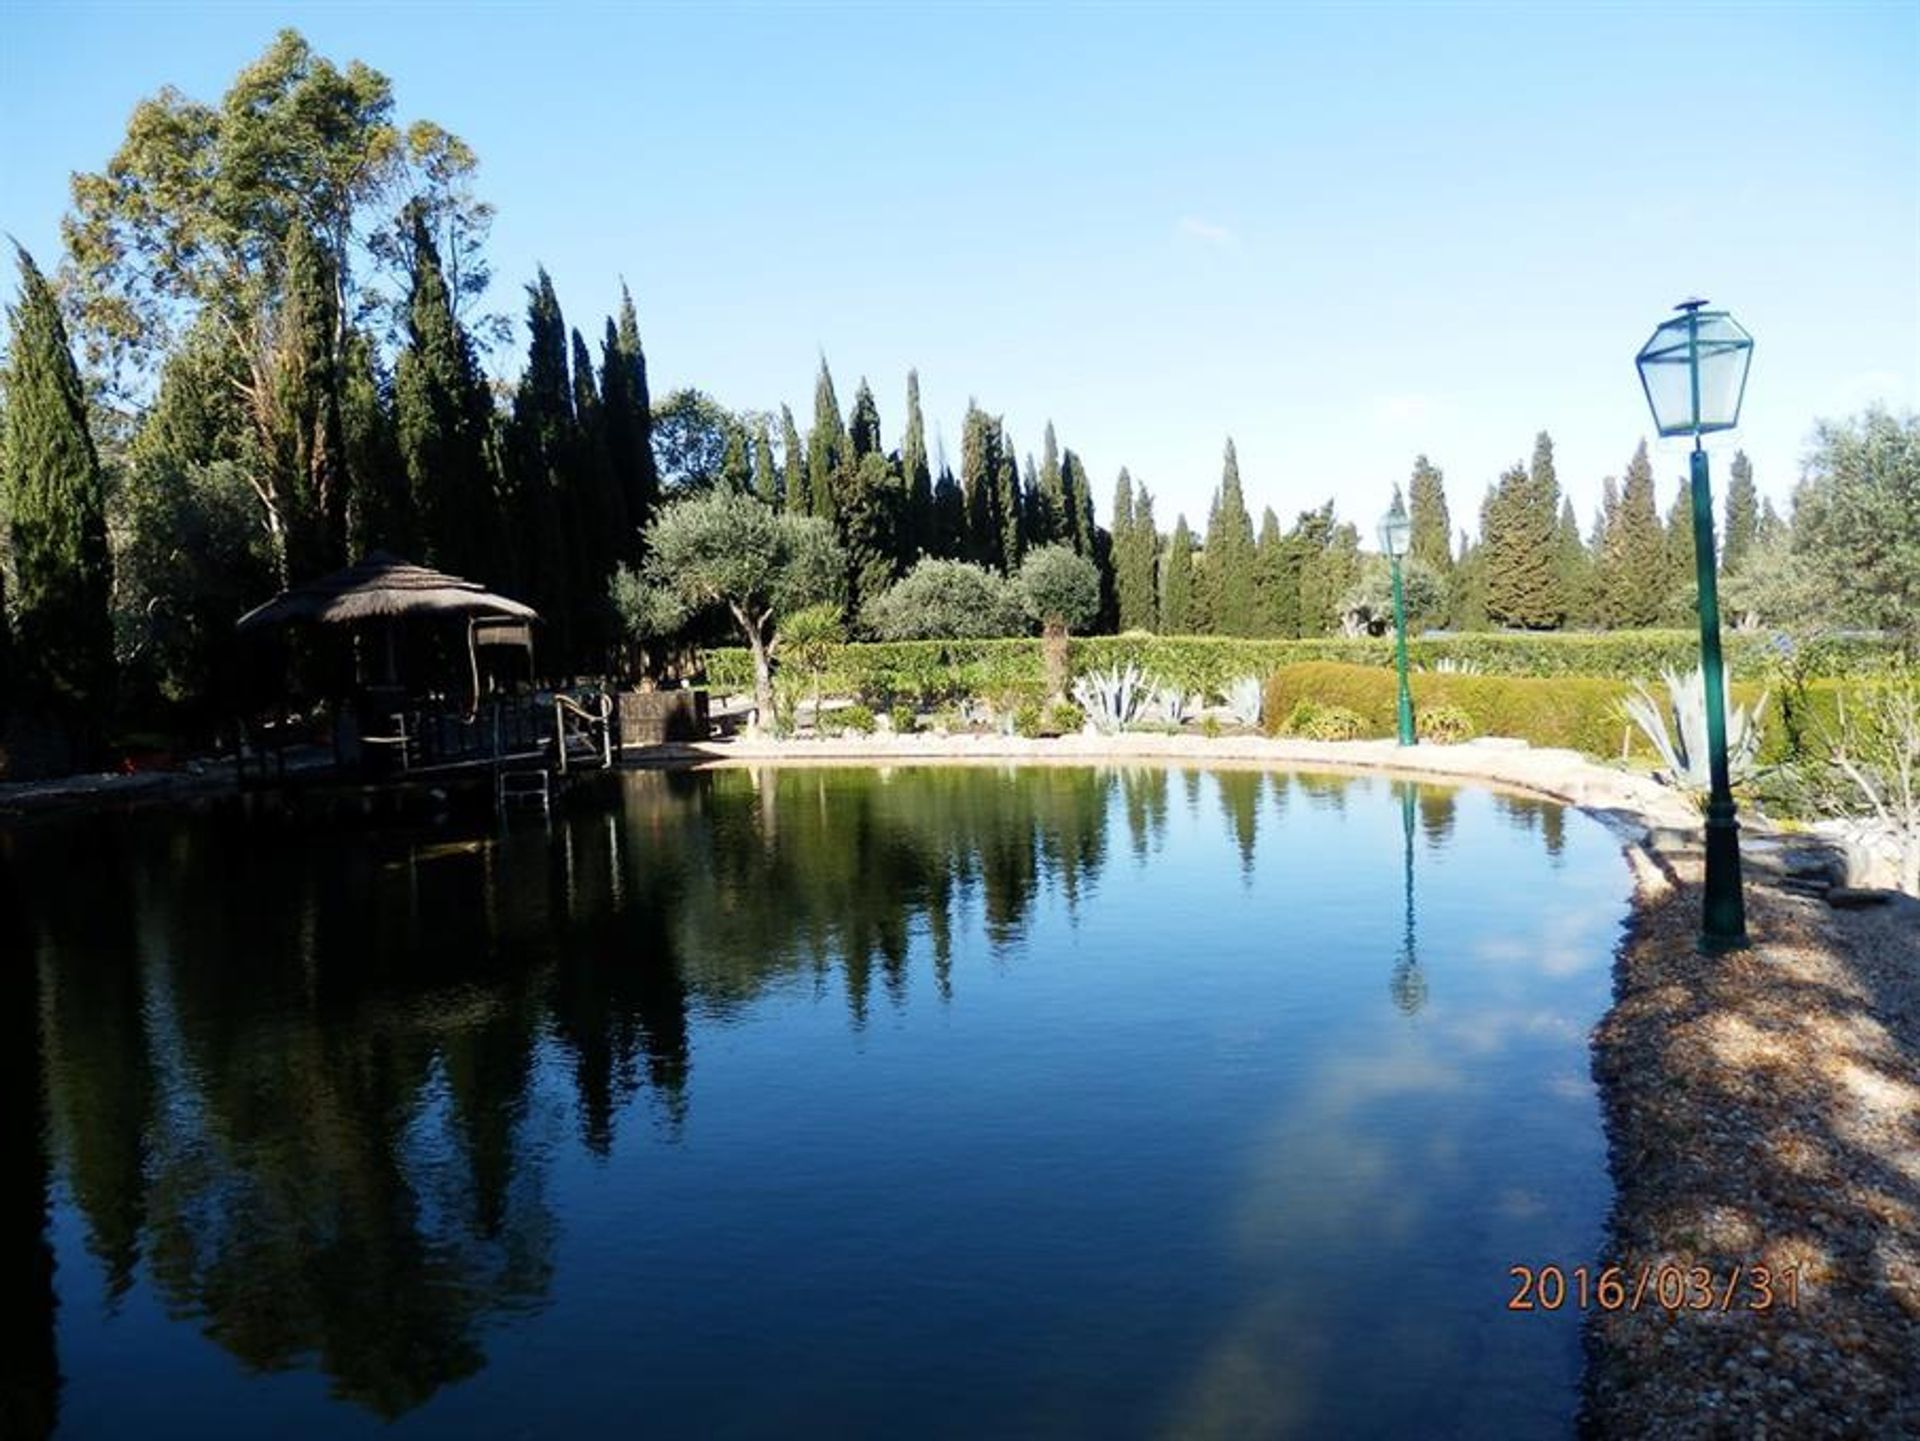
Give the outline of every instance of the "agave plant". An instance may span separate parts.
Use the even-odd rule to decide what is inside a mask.
[[[1189,711],[1193,708],[1194,698],[1177,686],[1168,686],[1156,690],[1153,697],[1153,706],[1166,724],[1177,728],[1183,725]]]
[[[1483,668],[1480,663],[1472,660],[1452,657],[1439,657],[1426,668],[1434,673],[1476,675],[1482,673]]]
[[[1238,724],[1256,729],[1260,724],[1263,699],[1263,688],[1258,677],[1249,675],[1240,677],[1231,682],[1226,691],[1227,707],[1232,717]]]
[[[1622,701],[1626,714],[1638,726],[1658,752],[1676,786],[1704,793],[1710,786],[1704,669],[1696,668],[1684,676],[1668,668],[1662,674],[1667,693],[1665,706],[1644,683],[1635,682],[1635,694]],[[1752,772],[1760,740],[1759,718],[1768,697],[1764,693],[1751,709],[1730,705],[1726,714],[1729,779],[1740,780]],[[1726,690],[1726,668],[1722,665],[1723,696]]]
[[[1071,686],[1073,698],[1086,714],[1088,724],[1102,734],[1115,734],[1138,717],[1146,703],[1150,689],[1148,677],[1138,665],[1130,662],[1125,667],[1115,666],[1104,672],[1090,672],[1076,679]]]

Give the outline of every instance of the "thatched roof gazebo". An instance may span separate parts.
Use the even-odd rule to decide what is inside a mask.
[[[444,729],[440,721],[462,715],[468,729],[479,711],[483,690],[482,649],[504,659],[517,653],[526,656],[525,678],[532,678],[533,623],[540,618],[533,608],[466,579],[442,573],[381,551],[342,570],[292,586],[239,618],[235,628],[244,636],[260,637],[294,628],[337,634],[347,643],[345,651],[327,648],[347,662],[347,673],[333,672],[332,695],[351,702],[343,712],[356,718],[346,735],[336,726],[334,747],[337,759],[366,742],[408,744],[408,737]]]
[[[420,566],[383,552],[373,552],[351,567],[291,587],[242,616],[235,625],[242,634],[300,623],[349,625],[368,621],[457,616],[472,620],[481,618],[528,624],[539,617],[528,605],[488,591],[477,583]]]

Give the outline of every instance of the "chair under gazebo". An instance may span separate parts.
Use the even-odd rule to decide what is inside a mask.
[[[535,609],[480,585],[377,551],[345,569],[295,585],[243,615],[235,625],[240,634],[258,636],[291,628],[311,629],[325,639],[337,636],[328,667],[334,712],[334,762],[349,767],[410,771],[548,753],[565,766],[566,706],[581,709],[566,698],[532,696]]]

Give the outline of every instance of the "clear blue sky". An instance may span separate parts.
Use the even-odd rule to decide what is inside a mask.
[[[401,118],[430,117],[469,139],[482,160],[481,191],[495,203],[496,305],[520,313],[520,285],[544,262],[572,322],[592,335],[630,280],[658,391],[695,383],[737,407],[792,405],[805,424],[818,353],[830,359],[844,404],[863,373],[875,386],[890,441],[898,434],[906,369],[919,366],[928,413],[958,462],[960,420],[971,393],[1035,451],[1048,417],[1091,466],[1103,519],[1122,463],[1155,491],[1163,525],[1180,509],[1201,525],[1226,435],[1235,436],[1251,504],[1291,514],[1330,495],[1366,532],[1421,449],[1445,470],[1456,524],[1473,519],[1485,485],[1548,428],[1583,520],[1648,426],[1631,357],[1674,300],[1698,293],[1730,307],[1758,339],[1742,432],[1763,491],[1785,501],[1814,421],[1881,400],[1899,412],[1920,408],[1920,4],[1033,7],[656,7],[537,5],[31,5],[0,3],[0,224],[52,264],[69,172],[103,165],[136,101],[168,83],[208,101],[287,23],[338,62],[359,57],[392,77]],[[1655,453],[1665,505],[1685,462],[1671,444]]]

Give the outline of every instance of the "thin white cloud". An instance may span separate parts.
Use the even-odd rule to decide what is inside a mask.
[[[1418,392],[1378,396],[1371,405],[1376,423],[1386,426],[1409,428],[1424,426],[1445,418],[1451,413],[1451,407],[1443,400],[1433,395]]]
[[[1193,216],[1184,216],[1177,223],[1176,230],[1179,235],[1197,240],[1218,248],[1237,248],[1240,242],[1237,233],[1228,227]]]

